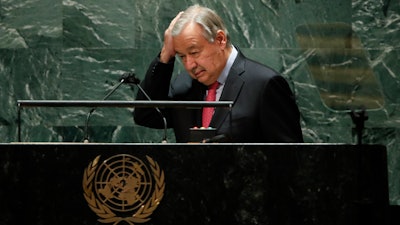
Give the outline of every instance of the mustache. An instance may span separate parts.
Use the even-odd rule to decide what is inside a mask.
[[[205,71],[205,69],[201,67],[196,67],[190,70],[193,75],[194,73],[194,75],[202,71]]]

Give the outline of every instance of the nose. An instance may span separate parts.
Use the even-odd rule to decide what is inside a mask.
[[[196,59],[195,61],[194,57],[190,56],[186,56],[186,59],[184,63],[185,65],[185,69],[186,67],[189,71],[190,70],[196,67],[197,66]]]

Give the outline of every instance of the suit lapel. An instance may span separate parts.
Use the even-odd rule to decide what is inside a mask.
[[[244,71],[245,58],[240,52],[239,53],[229,73],[220,98],[219,101],[233,101],[235,105],[236,100],[240,94],[244,83],[245,83],[241,76]],[[218,107],[215,111],[214,115],[209,125],[213,127],[219,128],[229,115],[229,109],[225,108]]]

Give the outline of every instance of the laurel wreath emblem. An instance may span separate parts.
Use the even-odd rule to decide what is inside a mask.
[[[102,223],[112,223],[115,225],[123,221],[127,222],[128,224],[133,225],[136,223],[142,223],[146,222],[150,220],[149,216],[150,216],[160,203],[163,197],[164,193],[165,185],[165,181],[164,172],[160,168],[158,164],[153,159],[148,156],[146,156],[151,168],[155,183],[155,187],[152,195],[150,200],[144,203],[130,217],[123,217],[119,216],[112,210],[96,198],[95,194],[93,192],[93,182],[99,162],[101,156],[99,154],[93,161],[89,163],[88,167],[84,170],[83,183],[84,196],[91,210],[99,217],[98,221]]]

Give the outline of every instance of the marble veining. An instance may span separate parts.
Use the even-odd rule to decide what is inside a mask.
[[[400,66],[399,62],[400,54],[400,2],[393,0],[320,0],[316,1],[302,0],[259,0],[249,1],[185,0],[171,1],[153,0],[149,1],[131,0],[107,1],[77,0],[0,0],[0,75],[2,79],[0,90],[0,141],[6,143],[17,141],[17,112],[16,101],[20,99],[45,100],[101,100],[113,87],[124,72],[134,72],[142,79],[148,64],[159,51],[162,44],[164,30],[176,13],[195,3],[206,5],[217,10],[227,24],[233,43],[248,56],[272,67],[284,75],[295,93],[301,113],[301,123],[305,140],[309,143],[356,143],[354,126],[348,113],[331,110],[324,102],[324,95],[320,92],[333,87],[316,81],[315,72],[324,75],[331,75],[330,70],[321,70],[322,66],[340,58],[328,58],[315,64],[315,48],[301,46],[295,34],[299,26],[314,24],[347,24],[351,29],[351,34],[359,38],[359,46],[341,60],[355,64],[350,58],[359,51],[364,53],[362,65],[376,82],[377,86],[364,86],[350,85],[340,90],[351,90],[356,94],[367,95],[371,92],[359,92],[371,88],[380,87],[381,98],[374,102],[383,106],[369,111],[363,136],[364,143],[386,145],[388,149],[388,161],[390,200],[392,204],[400,205],[400,130]],[[34,141],[79,142],[83,141],[85,118],[90,109],[84,108],[59,109],[40,108],[22,110],[22,141]],[[131,115],[132,109],[112,109],[98,108],[92,116],[89,127],[92,142],[160,142],[163,132],[134,125]],[[138,88],[122,85],[110,100],[133,100]],[[344,67],[342,72],[353,75],[361,67]],[[174,142],[173,133],[169,131],[168,136],[169,142]],[[183,70],[178,64],[177,70]],[[334,78],[329,84],[338,80]]]

